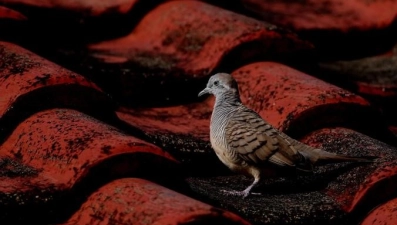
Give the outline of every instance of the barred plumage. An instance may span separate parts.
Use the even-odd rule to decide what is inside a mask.
[[[311,170],[312,166],[320,162],[326,163],[333,162],[373,162],[369,159],[375,157],[353,157],[335,154],[311,147],[295,140],[274,128],[264,120],[255,112],[242,104],[240,98],[237,83],[230,74],[223,73],[219,73],[212,76],[208,82],[207,87],[198,95],[211,94],[215,95],[216,99],[211,119],[210,128],[210,138],[212,147],[220,160],[233,171],[245,173],[254,177],[254,182],[242,192],[231,192],[234,194],[240,195],[244,197],[248,196],[251,190],[260,180],[264,169],[272,163],[278,166],[304,170]]]

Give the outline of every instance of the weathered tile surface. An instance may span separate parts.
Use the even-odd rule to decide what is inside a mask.
[[[77,109],[98,117],[107,118],[112,117],[114,107],[113,103],[107,94],[103,92],[93,83],[82,76],[57,65],[33,53],[14,44],[6,42],[0,42],[0,88],[1,92],[0,99],[0,125],[2,128],[0,131],[0,139],[4,139],[18,123],[33,113],[45,109],[57,107],[64,107]]]
[[[64,1],[0,0],[0,212],[1,224],[248,224],[241,217],[254,224],[397,224],[394,217],[396,181],[396,119],[394,106],[396,102],[394,79],[395,49],[390,50],[396,42],[396,1],[292,1],[220,0],[196,1]],[[290,176],[268,178],[256,191],[263,195],[244,199],[225,196],[221,189],[242,190],[251,182],[250,178],[231,173],[215,156],[208,141],[209,120],[213,104],[213,96],[206,99],[196,97],[211,75],[217,72],[229,72],[239,81],[243,101],[276,127],[309,144],[333,152],[355,155],[375,155],[380,157],[374,163],[329,165],[316,168],[314,174],[294,174]]]
[[[74,201],[97,186],[116,178],[126,176],[144,176],[162,181],[164,177],[174,169],[177,163],[170,155],[159,148],[151,144],[128,135],[117,129],[80,112],[68,109],[54,109],[37,113],[20,123],[5,142],[1,146],[0,150],[2,183],[0,191],[1,201],[3,209],[2,220],[12,222],[13,218],[9,215],[15,216],[18,211],[12,211],[19,206],[29,211],[17,219],[25,222],[30,220],[37,221],[46,214],[47,216],[43,221],[56,221],[59,214],[63,216],[73,210]],[[41,211],[40,205],[44,205]]]
[[[234,214],[198,201],[143,179],[128,178],[117,180],[105,185],[93,193],[81,207],[65,224],[69,225],[74,224],[134,224],[138,225],[151,224],[156,225],[171,224],[215,224],[248,225],[249,223]]]

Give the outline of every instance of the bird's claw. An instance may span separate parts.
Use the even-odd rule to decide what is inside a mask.
[[[228,190],[220,190],[227,195],[228,195],[234,196],[241,197],[244,199],[248,197],[250,195],[263,195],[260,193],[250,192],[246,191],[242,191]]]

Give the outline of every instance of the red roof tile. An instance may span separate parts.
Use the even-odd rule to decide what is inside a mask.
[[[19,21],[22,21],[27,19],[26,16],[19,12],[15,10],[8,8],[4,6],[0,6],[0,19],[7,19]]]
[[[162,69],[166,71],[178,69],[196,76],[207,75],[217,67],[226,54],[242,44],[246,44],[241,55],[236,55],[236,57],[251,57],[255,55],[276,57],[274,56],[310,48],[310,44],[299,39],[292,33],[280,29],[276,26],[215,7],[199,1],[171,1],[162,4],[148,13],[128,36],[95,44],[88,47],[93,51],[93,56],[109,63],[118,63],[131,62],[150,69]],[[244,62],[246,58],[240,58]],[[249,43],[255,44],[250,47]]]
[[[149,1],[121,0],[109,2],[93,1],[76,2],[61,1],[2,0],[0,8],[0,100],[0,219],[4,224],[106,224],[110,223],[199,224],[248,224],[243,219],[223,209],[235,212],[255,224],[355,224],[364,219],[364,224],[380,222],[395,224],[393,208],[396,185],[396,149],[380,141],[395,141],[381,119],[388,119],[390,129],[395,131],[395,98],[392,75],[386,80],[365,80],[375,74],[377,78],[386,74],[376,71],[387,69],[393,72],[393,53],[364,59],[370,53],[383,51],[395,43],[394,26],[396,1],[312,1],[304,2],[243,0],[256,13],[256,18],[267,18],[276,25],[246,16],[254,14],[240,7],[240,2],[218,1]],[[341,164],[318,167],[313,175],[267,179],[256,191],[262,192],[262,196],[244,199],[225,196],[220,189],[244,189],[252,180],[232,173],[215,157],[208,140],[209,119],[213,104],[213,97],[200,102],[197,94],[204,86],[208,76],[218,71],[233,72],[239,82],[244,102],[256,110],[272,124],[307,143],[330,151],[352,155],[373,155],[382,157],[372,164]],[[293,65],[325,80],[324,71],[342,75],[340,81],[329,79],[342,87],[364,94],[364,98],[283,64]],[[313,46],[284,28],[288,26],[313,42],[317,49],[317,57],[312,57]],[[338,61],[318,69],[316,64],[325,58]],[[78,72],[72,72],[39,56],[35,52]],[[214,206],[197,201],[175,191],[209,202]],[[384,114],[377,113],[367,100],[379,107]],[[34,51],[29,51],[3,40],[20,44]],[[115,116],[115,101],[122,105]],[[345,61],[354,57],[361,60]],[[369,214],[379,204],[383,204]]]
[[[209,119],[212,108],[212,98],[202,103],[197,103],[182,105],[171,107],[133,109],[121,108],[116,112],[119,118],[137,129],[142,130],[147,139],[166,150],[176,157],[179,161],[184,162],[189,166],[189,171],[197,171],[202,174],[206,172],[212,174],[222,171],[223,166],[215,156],[209,144]],[[214,168],[209,166],[201,167],[203,160],[209,165],[219,166]]]
[[[84,1],[58,1],[44,0],[40,1],[30,0],[2,0],[1,3],[13,8],[21,8],[22,5],[25,8],[29,8],[30,13],[35,12],[34,8],[42,8],[54,10],[59,9],[67,11],[72,11],[84,14],[84,16],[91,16],[89,17],[97,16],[108,13],[109,11],[116,12],[120,14],[125,14],[136,4],[137,0],[128,0],[106,1],[98,1],[94,0]]]
[[[357,132],[343,128],[327,128],[310,134],[302,141],[316,147],[321,147],[329,151],[351,155],[372,155],[381,157],[375,163],[353,164],[336,164],[317,167],[311,175],[294,177],[292,173],[290,177],[280,178],[269,178],[263,181],[262,185],[256,188],[253,192],[262,193],[262,196],[255,195],[249,198],[243,199],[236,197],[225,196],[221,190],[242,190],[251,183],[253,179],[238,175],[204,177],[196,176],[188,179],[192,189],[214,202],[216,202],[226,209],[236,212],[256,224],[294,224],[298,222],[304,224],[355,224],[364,217],[367,212],[384,200],[390,199],[395,191],[394,186],[388,186],[396,181],[396,149],[383,143]]]
[[[212,178],[190,178],[190,182],[193,189],[207,197],[213,199],[230,210],[238,212],[254,221],[270,221],[274,223],[289,223],[291,219],[284,219],[285,215],[299,215],[302,221],[311,221],[315,219],[311,216],[306,214],[307,208],[315,199],[315,204],[326,205],[313,211],[313,215],[328,215],[315,220],[319,222],[335,217],[333,224],[346,219],[345,213],[353,210],[358,203],[366,202],[368,207],[375,206],[378,202],[367,197],[375,192],[377,185],[384,186],[382,179],[394,176],[394,167],[389,168],[384,164],[361,165],[353,169],[347,168],[342,165],[330,166],[320,169],[318,174],[307,179],[304,183],[313,185],[317,188],[309,193],[294,192],[295,198],[287,194],[278,201],[274,195],[266,196],[260,200],[244,200],[230,199],[222,195],[219,189],[224,188],[242,187],[245,181],[237,176],[226,178],[217,177],[219,173],[211,169],[220,167],[207,152],[209,118],[213,102],[210,98],[202,103],[162,108],[144,109],[125,109],[117,113],[120,118],[144,131],[153,141],[167,149],[177,146],[180,152],[173,152],[180,160],[199,166],[204,160],[210,169],[201,168],[203,174],[212,174]],[[366,119],[375,117],[368,102],[359,96],[283,65],[269,62],[262,62],[247,65],[233,72],[234,77],[238,80],[241,93],[242,101],[259,112],[263,117],[276,126],[288,131],[299,130],[296,135],[303,135],[307,132],[321,127],[339,125],[350,126],[353,120],[357,120],[355,125],[367,123]],[[313,145],[324,145],[326,149],[352,155],[372,155],[385,157],[385,162],[393,161],[395,157],[394,153],[395,149],[359,133],[343,129],[337,129],[330,133],[312,133],[309,143]],[[263,200],[275,205],[269,212],[254,210],[257,204],[263,204]],[[302,204],[299,208],[281,212],[277,209],[285,207],[288,198],[292,198],[290,204]],[[378,127],[376,133],[385,133],[387,128]],[[284,187],[277,181],[274,185],[271,181],[267,184],[276,187]],[[368,183],[363,187],[359,188],[361,183]],[[276,217],[263,216],[269,213]],[[329,182],[329,188],[322,185]],[[308,188],[303,185],[300,189],[304,190]],[[333,174],[340,170],[340,174]],[[329,194],[324,196],[323,191]],[[371,125],[371,130],[376,126]],[[197,157],[201,162],[196,162]],[[386,198],[392,195],[389,193]]]
[[[58,201],[61,196],[70,194],[77,184],[86,188],[122,176],[145,176],[159,179],[172,170],[176,162],[170,155],[154,145],[125,134],[117,129],[80,112],[68,109],[53,109],[35,114],[21,123],[1,146],[0,157],[3,160],[0,169],[7,178],[2,180],[0,188],[0,195],[12,196],[17,193],[20,199],[6,198],[0,201],[4,204],[13,206],[9,210],[24,201],[33,208],[37,204],[43,204],[50,199]],[[68,207],[63,209],[61,201],[58,210],[69,211]],[[34,203],[30,202],[33,196],[38,196]],[[28,219],[24,215],[20,218]],[[155,164],[156,170],[152,170]],[[47,216],[51,218],[52,214]]]
[[[349,212],[356,210],[370,210],[381,202],[390,198],[393,194],[395,190],[389,189],[390,182],[394,183],[397,176],[397,156],[395,147],[389,145],[352,130],[343,128],[329,128],[316,131],[306,136],[302,141],[312,146],[319,147],[329,151],[341,154],[356,155],[370,155],[378,157],[374,163],[366,164],[351,164],[351,169],[347,168],[345,173],[336,174],[332,181],[324,188],[328,195],[337,200],[343,209]]]
[[[396,109],[395,104],[397,97],[397,44],[391,50],[383,54],[379,55],[351,60],[343,60],[319,63],[322,74],[327,74],[328,79],[332,82],[338,83],[342,87],[348,88],[368,99],[372,104],[380,109],[385,120],[389,123],[391,127],[397,124]]]
[[[248,225],[249,223],[234,214],[203,203],[148,181],[134,178],[128,178],[126,179],[116,180],[102,187],[91,195],[81,207],[65,224],[132,224],[136,225],[145,224],[161,225],[168,224],[227,224],[233,225],[242,224]]]
[[[378,54],[390,48],[395,42],[396,33],[395,24],[397,16],[397,0],[386,1],[336,0],[319,0],[297,1],[282,0],[278,1],[242,0],[243,3],[248,10],[257,17],[280,26],[287,27],[298,33],[303,37],[310,41],[316,46],[317,52],[317,58],[330,59],[336,60],[358,58],[365,55],[369,56],[374,54]]]
[[[389,140],[394,137],[388,131],[386,126],[378,123],[375,116],[379,116],[366,100],[357,95],[281,64],[270,62],[257,62],[240,68],[232,73],[239,83],[242,101],[257,112],[274,126],[296,136],[301,136],[310,131],[323,127],[339,125],[354,128],[378,137],[382,133],[384,140]],[[205,153],[204,149],[209,148],[205,144],[209,139],[209,121],[213,105],[213,97],[199,103],[169,107],[153,108],[120,109],[117,114],[121,119],[142,130],[154,141],[167,149],[173,149],[175,154],[180,153],[186,157],[190,158],[189,154],[200,154]],[[179,145],[177,140],[182,138],[184,139]],[[367,121],[373,117],[373,122]],[[363,126],[363,124],[372,124],[369,126]],[[179,146],[175,151],[174,145]],[[171,147],[166,148],[171,143]]]
[[[344,118],[347,112],[351,111],[354,107],[360,108],[364,111],[370,104],[361,97],[345,90],[310,76],[301,72],[281,64],[269,62],[257,62],[259,63],[250,64],[240,68],[232,73],[239,84],[240,91],[243,102],[256,111],[264,118],[278,128],[285,130],[295,129],[289,126],[301,117],[305,117],[306,128],[312,129],[319,126],[312,123],[315,121],[323,126],[327,123],[342,123],[347,121],[334,121],[337,120],[345,120],[353,118]]]
[[[197,96],[191,92],[192,88],[186,88],[194,85],[198,79],[209,75],[215,70],[223,70],[230,71],[247,62],[265,58],[274,60],[289,59],[304,51],[309,51],[313,46],[309,43],[301,40],[294,34],[271,24],[257,20],[198,1],[171,1],[162,4],[148,13],[127,36],[92,44],[88,48],[88,57],[81,56],[86,62],[81,69],[82,73],[95,73],[103,75],[104,79],[100,81],[103,86],[116,93],[124,103],[131,105],[165,104],[190,101]],[[114,84],[105,80],[117,76],[120,83]],[[187,94],[181,95],[175,92],[176,88]],[[97,74],[93,79],[99,79]]]
[[[334,80],[343,80],[343,85],[348,86],[349,84],[355,88],[355,91],[363,95],[369,95],[375,97],[397,97],[397,79],[395,75],[397,72],[397,44],[393,50],[387,54],[346,61],[325,62],[320,64],[320,67],[325,71],[329,73],[331,72]]]
[[[108,96],[104,93],[93,83],[82,76],[63,68],[16,45],[5,42],[0,42],[0,56],[2,60],[0,66],[0,88],[2,91],[0,105],[0,123],[3,127],[0,133],[0,138],[4,138],[17,123],[31,114],[44,109],[55,107],[68,107],[77,109],[99,117],[111,117],[113,105]]]
[[[240,68],[232,73],[240,85],[242,101],[259,113],[262,117],[270,122],[276,127],[296,137],[301,136],[310,131],[318,128],[338,125],[339,126],[350,127],[354,129],[385,141],[389,141],[394,138],[387,130],[386,124],[379,120],[380,115],[371,104],[367,100],[356,94],[281,64],[270,62],[257,62],[259,63],[249,64]]]
[[[357,0],[343,1],[345,0],[316,0],[292,2],[287,0],[272,1],[250,0],[243,0],[245,6],[268,21],[285,26],[292,27],[297,30],[318,29],[343,30],[341,31],[356,30],[364,30],[376,28],[383,28],[388,26],[393,23],[397,15],[397,1],[393,0],[389,1],[372,1],[368,2]]]
[[[395,198],[391,200],[383,204],[382,204],[369,213],[367,217],[362,221],[361,225],[392,225],[396,224],[397,218],[396,212],[397,204],[397,199]]]
[[[47,175],[53,178],[53,182],[63,188],[70,188],[79,180],[88,173],[90,169],[106,160],[122,154],[126,154],[124,158],[131,157],[127,154],[145,153],[155,155],[161,160],[152,162],[157,164],[163,160],[169,160],[174,161],[171,156],[159,148],[136,138],[125,134],[115,128],[101,122],[82,113],[73,110],[65,109],[53,109],[55,110],[43,111],[35,114],[20,124],[2,146],[1,155],[20,160],[23,163],[38,169]],[[124,168],[137,172],[141,164],[138,159],[128,168]],[[109,171],[112,165],[108,165]]]

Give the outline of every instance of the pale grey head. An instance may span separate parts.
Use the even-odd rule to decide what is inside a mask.
[[[201,91],[197,96],[201,96],[205,94],[212,94],[216,96],[214,97],[218,97],[224,94],[230,94],[238,96],[239,95],[238,91],[238,87],[237,83],[233,77],[229,74],[225,73],[218,73],[212,76],[211,76],[207,84],[206,88]]]

